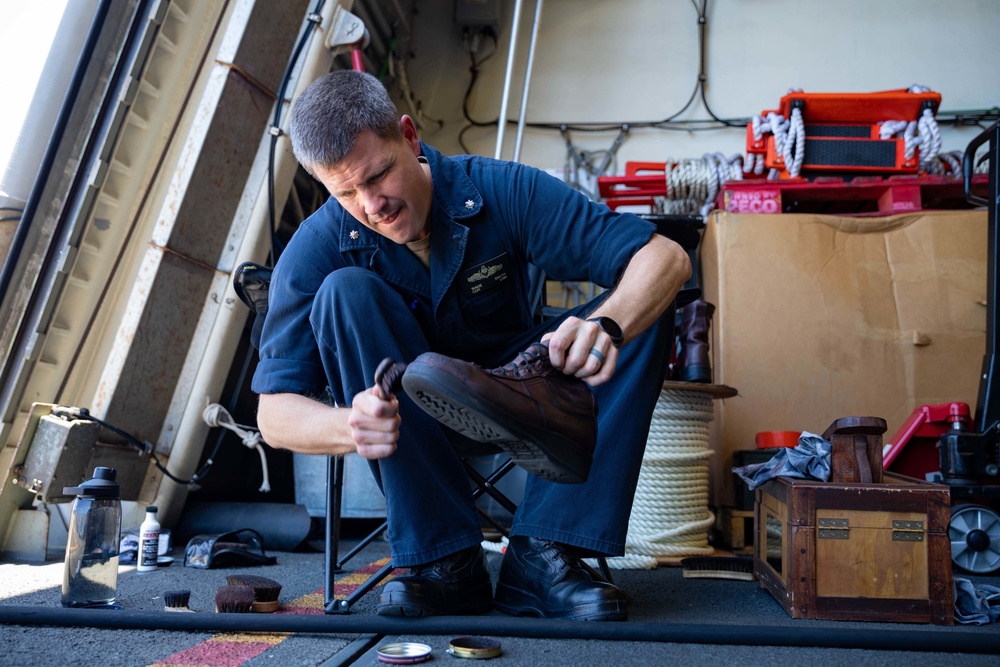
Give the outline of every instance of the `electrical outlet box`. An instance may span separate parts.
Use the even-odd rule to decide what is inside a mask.
[[[488,29],[492,30],[494,34],[499,34],[499,0],[455,0],[455,22],[464,29],[469,29],[474,31]]]

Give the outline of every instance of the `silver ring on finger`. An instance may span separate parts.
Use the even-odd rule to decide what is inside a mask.
[[[591,348],[589,353],[597,358],[600,364],[603,364],[605,360],[605,355],[601,351],[596,348]]]

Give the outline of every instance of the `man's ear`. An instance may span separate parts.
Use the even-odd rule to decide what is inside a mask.
[[[408,144],[415,155],[420,155],[421,152],[417,130],[413,119],[407,115],[403,115],[400,119],[399,123],[404,142]]]

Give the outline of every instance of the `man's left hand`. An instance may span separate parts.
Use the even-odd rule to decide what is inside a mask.
[[[553,366],[566,374],[578,377],[591,386],[598,386],[611,378],[616,368],[618,350],[613,344],[610,336],[599,328],[595,322],[569,316],[554,332],[547,333],[542,337],[542,341],[548,341],[549,351],[549,359]]]

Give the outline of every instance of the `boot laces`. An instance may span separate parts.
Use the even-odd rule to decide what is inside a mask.
[[[551,541],[545,541],[545,548],[554,552],[555,559],[562,561],[562,570],[560,580],[565,579],[569,574],[574,574],[589,580],[592,579],[589,571],[585,568],[581,558],[570,551],[562,544]]]
[[[528,348],[517,355],[514,360],[500,367],[486,371],[493,375],[516,378],[522,377],[543,372],[551,368],[548,355],[548,342],[532,343]]]
[[[458,552],[437,560],[411,567],[409,574],[419,576],[431,576],[444,581],[448,581],[454,578],[454,571],[461,567],[461,562],[466,553]]]

